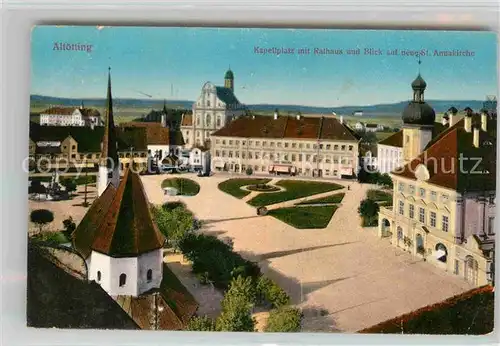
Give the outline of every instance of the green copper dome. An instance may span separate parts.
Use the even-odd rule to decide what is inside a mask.
[[[225,74],[224,79],[234,79],[234,75],[232,71],[230,70],[232,69],[228,69]]]
[[[420,73],[414,81],[413,81],[411,85],[414,90],[417,89],[421,89],[421,90],[425,89],[427,85],[425,81],[421,76]]]

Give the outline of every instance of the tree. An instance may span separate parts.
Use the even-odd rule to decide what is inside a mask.
[[[229,289],[226,294],[233,296],[238,296],[252,304],[255,304],[256,300],[256,287],[251,277],[244,277],[240,275],[238,277],[232,280],[230,284]]]
[[[66,238],[71,241],[73,232],[76,228],[76,225],[71,216],[70,217],[64,220],[63,221],[63,226],[64,230],[63,232]]]
[[[376,217],[379,211],[379,207],[378,203],[370,199],[364,199],[366,200],[362,200],[358,209],[358,212],[362,217],[367,218],[371,218]]]
[[[167,239],[167,244],[177,249],[180,240],[188,233],[193,230],[194,222],[194,216],[190,211],[182,207],[177,207],[170,210],[168,208],[158,207],[153,207],[152,213],[159,230],[164,234]]]
[[[216,321],[216,331],[236,331],[251,332],[255,331],[255,320],[251,314],[252,304],[245,300],[243,296],[240,295],[226,294],[222,302],[223,309]]]
[[[248,169],[247,167],[245,171],[246,175],[247,175],[249,176],[253,174],[253,169],[250,167],[248,167]]]
[[[61,181],[61,185],[62,185],[65,187],[66,191],[69,195],[72,195],[72,192],[76,191],[77,187],[76,181],[72,179],[65,179]]]
[[[31,222],[36,223],[39,228],[40,233],[42,232],[43,226],[50,223],[54,220],[54,216],[52,212],[49,210],[43,209],[39,209],[37,210],[33,210],[30,215]]]
[[[186,328],[187,331],[216,331],[216,326],[215,321],[210,318],[207,316],[200,317],[196,316],[192,318],[191,318]]]
[[[264,276],[260,276],[257,283],[257,288],[258,299],[261,304],[267,303],[272,305],[277,308],[289,304],[290,298],[286,292],[274,282],[270,279]]]
[[[46,192],[46,188],[44,185],[43,186],[39,180],[32,180],[29,189],[29,193],[38,195],[47,193]]]
[[[269,316],[265,330],[267,332],[299,332],[301,328],[302,313],[298,308],[287,306],[276,309],[271,310]]]
[[[379,184],[386,188],[391,189],[393,188],[393,182],[390,176],[386,173],[381,175],[380,174],[379,183]]]

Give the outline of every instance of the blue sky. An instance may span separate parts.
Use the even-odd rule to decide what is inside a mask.
[[[430,55],[421,58],[420,72],[427,83],[426,99],[483,100],[485,95],[497,95],[497,58],[496,37],[494,33],[474,32],[332,30],[179,28],[131,27],[73,27],[38,26],[32,30],[32,94],[78,98],[105,97],[108,65],[112,68],[113,92],[115,97],[145,98],[140,92],[151,95],[156,99],[196,99],[204,82],[209,81],[222,86],[225,71],[230,66],[235,75],[235,92],[240,101],[247,104],[264,103],[296,104],[318,106],[364,105],[405,101],[412,95],[410,84],[420,70],[416,57],[385,54],[389,50],[414,50],[427,49]],[[260,55],[253,52],[256,46],[264,48],[280,47],[291,48],[310,48],[311,54]],[[92,52],[54,50],[54,43],[92,44]],[[475,53],[474,57],[448,57],[432,56],[435,50],[468,50]],[[344,55],[314,55],[314,48],[343,49]],[[382,49],[383,56],[363,55],[364,48]],[[360,48],[361,55],[347,55],[345,49]]]

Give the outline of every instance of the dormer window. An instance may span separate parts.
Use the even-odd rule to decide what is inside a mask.
[[[147,274],[147,281],[150,282],[152,281],[152,270],[150,269],[148,269]]]

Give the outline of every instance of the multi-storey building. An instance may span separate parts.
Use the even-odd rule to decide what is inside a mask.
[[[215,131],[223,127],[232,120],[244,114],[245,114],[245,106],[239,102],[234,93],[234,73],[229,69],[225,74],[224,78],[225,82],[223,87],[214,85],[210,82],[205,83],[197,100],[193,105],[192,110],[192,114],[184,114],[181,123],[181,130],[187,147],[200,146],[205,146],[209,147],[211,142],[211,134]]]
[[[473,285],[482,285],[492,282],[495,239],[494,223],[496,176],[496,114],[474,114],[471,110],[461,119],[455,121],[455,114],[450,114],[450,121],[447,128],[433,139],[431,135],[435,117],[434,110],[423,101],[425,82],[419,76],[414,83],[414,99],[403,112],[402,151],[404,164],[390,172],[394,185],[393,199],[394,203],[392,208],[380,207],[378,235],[387,239],[395,246],[402,248],[423,259],[449,272],[462,277]]]
[[[332,117],[324,117],[280,116],[277,112],[272,116],[264,116],[254,115],[237,118],[213,134],[211,151],[212,161],[212,170],[219,171],[229,171],[237,173],[245,173],[249,167],[256,174],[284,174],[338,178],[357,174],[358,168],[358,158],[359,136],[342,121]]]
[[[99,126],[103,125],[99,111],[91,108],[85,108],[83,104],[79,107],[52,107],[40,113],[40,124],[46,126]]]

